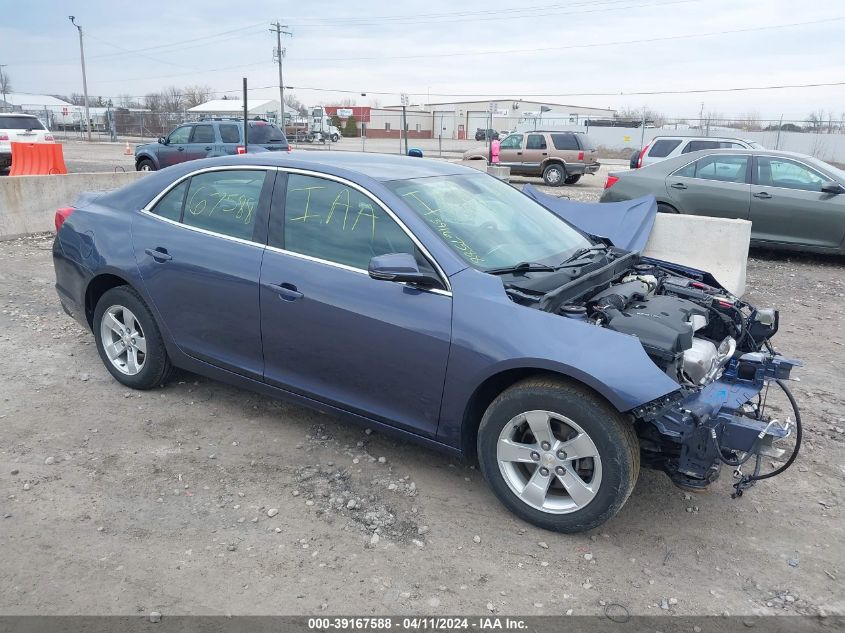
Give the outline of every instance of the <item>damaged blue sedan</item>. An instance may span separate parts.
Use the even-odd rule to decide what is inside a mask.
[[[643,235],[642,225],[579,228],[562,209],[543,204],[495,178],[450,163],[392,156],[338,152],[279,157],[268,153],[196,161],[156,172],[116,192],[83,195],[74,206],[57,210],[53,251],[58,295],[66,312],[92,331],[102,362],[116,380],[133,389],[150,389],[163,385],[176,367],[275,397],[284,398],[477,461],[489,485],[508,510],[539,527],[562,532],[588,531],[613,517],[630,497],[641,465],[662,470],[684,489],[707,489],[726,465],[739,472],[735,493],[790,466],[800,444],[800,418],[794,406],[794,423],[769,416],[761,396],[771,383],[782,388],[796,362],[777,354],[769,341],[779,328],[777,310],[756,308],[731,295],[708,273],[643,257],[625,235]],[[795,447],[778,470],[761,474],[762,455],[784,455],[777,443],[796,431]],[[643,214],[643,222],[653,221],[653,202]],[[757,466],[747,475],[740,470],[749,460]]]

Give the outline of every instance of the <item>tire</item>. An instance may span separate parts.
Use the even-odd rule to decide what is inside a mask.
[[[567,176],[563,182],[567,185],[571,185],[575,184],[580,180],[582,175],[580,174],[573,174],[568,176]]]
[[[333,142],[338,142],[340,137],[336,134],[335,134],[331,136],[332,143]]]
[[[665,203],[657,203],[657,209],[659,213],[666,213],[677,214],[679,213],[677,209],[670,205]]]
[[[479,428],[477,446],[481,472],[501,502],[518,517],[538,527],[558,532],[573,533],[592,529],[611,519],[623,506],[634,488],[640,469],[640,450],[633,424],[588,389],[570,382],[550,377],[525,379],[510,387],[497,397],[485,412]],[[576,450],[585,455],[595,452],[595,456],[572,460],[571,455]],[[542,445],[535,440],[547,433],[552,446]],[[569,449],[569,455],[556,453],[561,447]],[[536,437],[531,434],[531,427],[541,430]],[[570,443],[577,436],[578,445]]]
[[[106,291],[98,302],[94,312],[93,329],[98,352],[106,368],[118,382],[134,389],[144,390],[153,388],[166,382],[172,372],[172,366],[168,357],[160,331],[148,307],[137,293],[128,286],[119,286]],[[124,330],[128,324],[131,332],[127,334]],[[131,355],[127,348],[136,349]],[[119,331],[121,324],[124,331],[122,335]]]
[[[136,165],[136,171],[155,171],[156,168],[153,162],[149,159],[140,159]]]
[[[547,165],[543,171],[542,176],[544,183],[548,186],[561,186],[564,182],[566,178],[566,172],[564,166],[558,163],[554,163]]]

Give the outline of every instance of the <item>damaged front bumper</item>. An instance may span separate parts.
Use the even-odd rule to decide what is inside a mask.
[[[644,460],[647,465],[664,470],[679,487],[700,491],[718,478],[723,464],[735,467],[741,477],[741,466],[753,457],[765,455],[779,458],[784,452],[773,445],[778,440],[786,438],[792,431],[791,420],[780,421],[768,418],[755,401],[771,382],[789,380],[792,368],[803,365],[800,361],[765,352],[750,352],[728,362],[719,378],[695,391],[681,390],[632,412],[645,427],[640,434]],[[796,422],[800,421],[796,407]],[[738,484],[737,493],[742,491]]]

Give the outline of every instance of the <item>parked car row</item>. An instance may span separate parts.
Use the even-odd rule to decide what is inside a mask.
[[[631,157],[630,164],[631,169],[635,169],[664,160],[692,152],[708,149],[764,149],[759,143],[744,139],[725,137],[656,136],[642,148],[635,151]]]

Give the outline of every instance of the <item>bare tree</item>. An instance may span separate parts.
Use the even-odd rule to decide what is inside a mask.
[[[298,98],[293,92],[287,92],[285,95],[285,105],[298,112],[302,116],[307,116],[308,111],[306,107]]]
[[[658,127],[662,126],[665,122],[665,118],[663,114],[646,106],[635,108],[630,106],[626,106],[617,111],[617,118],[623,120],[642,121],[644,118],[647,123],[651,123]]]
[[[10,78],[8,74],[0,67],[0,92],[3,98],[9,93],[12,92],[12,86]]]
[[[141,106],[137,99],[130,95],[126,94],[121,94],[117,96],[116,103],[117,106],[123,108],[137,108]]]
[[[78,93],[72,93],[69,98],[69,101],[72,105],[81,106],[85,105],[85,100],[83,95]]]
[[[159,93],[149,93],[144,96],[143,102],[145,107],[152,111],[160,111],[162,107],[162,95]]]
[[[812,112],[808,115],[807,119],[810,128],[815,132],[820,132],[824,121],[825,113],[823,109],[818,109],[820,110]]]
[[[338,102],[337,105],[341,107],[349,107],[356,106],[356,101],[354,98],[346,97]]]
[[[184,96],[182,90],[175,86],[170,86],[161,92],[161,109],[167,112],[177,112],[183,109],[184,101]]]
[[[211,87],[207,85],[195,85],[193,86],[188,86],[183,90],[184,107],[189,108],[208,102],[214,93]]]
[[[381,107],[381,103],[379,99],[377,98],[371,98],[369,101],[369,106],[372,108],[377,109]]]

